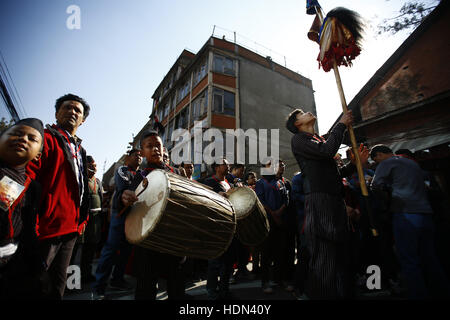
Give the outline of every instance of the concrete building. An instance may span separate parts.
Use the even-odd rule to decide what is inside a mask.
[[[233,163],[245,163],[248,169],[254,170],[259,174],[259,166],[264,154],[264,147],[260,140],[267,133],[267,155],[271,155],[272,134],[276,135],[277,129],[279,138],[279,157],[287,162],[286,177],[291,178],[294,172],[298,171],[298,166],[291,151],[290,142],[292,135],[285,127],[285,119],[294,107],[300,107],[315,114],[316,110],[311,80],[276,63],[269,57],[264,57],[238,44],[211,36],[197,54],[184,50],[154,92],[152,113],[147,124],[135,138],[136,145],[142,131],[153,127],[155,115],[164,127],[163,141],[174,159],[175,144],[182,140],[181,138],[175,143],[171,141],[172,133],[177,129],[188,129],[191,134],[191,155],[193,160],[212,143],[203,139],[202,150],[194,152],[194,121],[200,121],[203,131],[212,128],[219,129],[224,141],[231,136],[226,136],[227,130],[242,129],[246,135],[245,152],[236,147],[238,139],[235,139],[234,148],[226,148],[227,141],[223,142],[223,155]],[[196,164],[194,175],[199,178],[202,166]],[[252,149],[255,145],[255,132],[258,140],[257,149]],[[178,155],[184,155],[177,148]]]

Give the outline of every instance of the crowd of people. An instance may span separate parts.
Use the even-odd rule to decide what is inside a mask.
[[[376,265],[381,271],[380,288],[411,299],[450,298],[448,270],[443,268],[435,245],[434,226],[435,217],[443,215],[438,204],[430,202],[431,181],[408,150],[393,151],[386,145],[362,146],[357,150],[347,149],[347,162],[338,154],[347,126],[353,122],[351,111],[345,113],[326,139],[315,133],[315,116],[298,108],[288,116],[285,126],[293,134],[291,148],[300,169],[290,180],[284,177],[286,165],[283,160],[267,158],[262,165],[268,174],[260,175],[241,164],[230,164],[226,158],[218,159],[211,167],[211,174],[196,181],[227,198],[229,189],[244,187],[253,189],[266,212],[270,229],[261,245],[247,246],[235,235],[227,249],[218,257],[211,259],[181,257],[128,243],[125,233],[125,220],[134,203],[139,200],[134,191],[150,172],[158,168],[193,180],[194,165],[186,162],[173,167],[157,130],[148,130],[141,135],[138,148],[128,151],[123,165],[114,172],[114,188],[104,187],[95,175],[97,171],[95,160],[86,153],[76,132],[89,115],[90,105],[83,99],[70,93],[57,99],[55,106],[56,123],[45,128],[39,119],[30,118],[19,121],[0,134],[0,299],[64,299],[68,266],[79,261],[82,284],[92,287],[92,300],[108,299],[108,286],[122,290],[133,290],[135,300],[156,300],[159,279],[166,279],[168,299],[180,300],[192,298],[184,291],[188,282],[206,280],[207,298],[213,300],[236,300],[231,283],[260,279],[262,290],[269,299],[274,290],[288,290],[300,299],[355,299],[361,290],[367,290],[367,266]],[[363,194],[356,168],[356,157],[361,160],[365,182],[369,187],[369,196]],[[126,273],[137,279],[133,284],[126,280]]]

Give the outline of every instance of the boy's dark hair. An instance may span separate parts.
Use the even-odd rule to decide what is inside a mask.
[[[387,146],[385,145],[379,144],[374,146],[373,146],[370,151],[370,157],[373,159],[376,155],[378,153],[390,154],[394,152]]]
[[[0,132],[0,137],[6,132],[16,126],[21,125],[25,125],[33,128],[38,131],[41,136],[41,143],[40,152],[42,152],[44,147],[44,128],[43,124],[41,120],[36,118],[24,118],[26,119],[22,119],[6,128]]]
[[[394,153],[398,155],[400,154],[405,155],[409,157],[414,158],[414,155],[412,151],[408,149],[400,149],[398,150]]]
[[[298,113],[304,113],[304,111],[300,109],[296,109],[289,114],[286,121],[286,128],[291,132],[294,134],[298,133],[298,130],[296,126],[295,127],[296,118]]]
[[[255,178],[257,178],[256,173],[252,171],[248,172],[247,172],[244,177],[244,182],[246,182],[252,174]]]
[[[135,153],[140,151],[139,149],[133,148],[131,150],[127,151],[127,156],[130,156]]]
[[[85,158],[87,159],[87,163],[91,163],[95,162],[92,156],[89,155]]]
[[[212,170],[215,171],[217,167],[218,167],[224,164],[224,162],[225,158],[222,158],[222,159],[214,161],[213,165],[212,163],[211,166]]]
[[[142,135],[140,139],[140,147],[142,150],[142,143],[144,139],[150,136],[155,136],[159,137],[158,132],[154,130],[148,130],[146,131],[142,134]]]
[[[86,119],[88,116],[90,111],[90,107],[88,103],[82,98],[76,95],[69,93],[57,99],[55,105],[56,112],[60,109],[61,105],[66,101],[76,101],[82,104],[83,106],[83,119]]]
[[[243,164],[234,164],[231,166],[231,170],[240,169],[240,168],[244,168],[246,166]]]

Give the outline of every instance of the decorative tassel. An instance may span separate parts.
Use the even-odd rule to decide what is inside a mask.
[[[362,20],[358,13],[342,7],[338,7],[329,12],[323,22],[319,34],[319,38],[320,52],[317,59],[319,63],[319,68],[322,67],[325,72],[330,71],[333,67],[335,60],[337,66],[352,66],[352,61],[361,53],[361,45],[363,26]]]

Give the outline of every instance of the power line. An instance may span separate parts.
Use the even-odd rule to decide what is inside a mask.
[[[22,115],[26,117],[27,115],[23,107],[23,104],[20,96],[12,78],[7,64],[6,63],[3,55],[0,49],[0,55],[2,59],[4,65],[5,65],[9,79],[10,79],[14,90],[13,95],[14,95],[14,92],[17,98],[17,100],[14,96],[14,100],[15,99],[18,106],[21,109]]]
[[[2,97],[7,109],[10,114],[12,119],[16,122],[20,120],[20,119],[15,108],[7,89],[3,80],[3,76],[0,75],[0,90]]]
[[[0,92],[4,103],[13,121],[16,122],[20,120],[20,118],[15,106],[19,104],[14,91],[14,89],[18,97],[19,96],[16,88],[11,77],[5,61],[0,50],[1,61],[0,62]],[[4,71],[6,67],[6,72]],[[9,74],[9,79],[7,78]],[[11,86],[11,82],[13,85]]]

